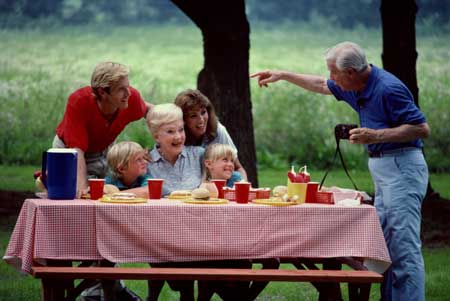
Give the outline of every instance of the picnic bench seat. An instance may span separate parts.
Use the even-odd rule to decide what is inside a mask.
[[[361,291],[361,294],[349,294],[349,300],[369,300],[370,284],[382,282],[383,278],[381,274],[375,272],[364,270],[320,270],[314,269],[310,270],[264,269],[244,269],[222,268],[158,268],[102,267],[61,267],[35,266],[32,270],[32,275],[42,280],[42,300],[46,301],[61,300],[61,296],[64,296],[65,285],[68,280],[82,279],[95,280],[93,279],[112,280],[124,279],[135,280],[196,280],[217,281],[221,280],[236,281],[275,281],[298,282],[325,283],[349,283],[362,285],[365,289]],[[67,295],[65,298],[68,300],[75,297]]]

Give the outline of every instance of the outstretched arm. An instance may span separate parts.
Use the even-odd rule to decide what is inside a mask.
[[[324,77],[313,75],[301,74],[285,71],[268,70],[266,71],[257,72],[249,76],[252,78],[258,78],[258,83],[260,87],[264,86],[267,87],[269,83],[273,83],[280,80],[284,80],[294,84],[302,88],[312,92],[330,95],[331,93],[327,85],[327,79]]]

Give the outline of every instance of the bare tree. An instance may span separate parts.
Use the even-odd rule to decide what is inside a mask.
[[[198,89],[208,96],[214,105],[220,120],[228,130],[239,151],[239,159],[246,170],[250,181],[257,187],[256,154],[254,138],[252,111],[249,83],[249,52],[250,44],[249,40],[250,28],[245,11],[245,0],[218,1],[198,0],[172,0],[197,26],[202,31],[204,52],[204,65],[198,76]]]

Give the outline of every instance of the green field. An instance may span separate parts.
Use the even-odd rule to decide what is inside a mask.
[[[0,164],[39,164],[42,151],[50,146],[54,134],[54,130],[62,116],[68,95],[77,88],[88,85],[92,70],[99,61],[110,60],[121,62],[131,67],[130,81],[142,94],[147,101],[154,103],[171,102],[181,90],[196,87],[196,76],[203,66],[202,38],[198,29],[193,26],[178,27],[168,25],[149,27],[88,27],[45,30],[40,29],[20,31],[10,30],[0,30],[2,45],[0,51],[0,124],[9,126],[0,126]],[[269,167],[286,168],[291,162],[323,169],[334,152],[333,128],[336,123],[357,122],[357,116],[347,105],[336,102],[332,97],[312,94],[286,83],[280,83],[261,90],[252,79],[251,88],[255,133],[258,156],[258,164]],[[321,31],[304,24],[293,24],[276,27],[260,26],[251,29],[250,72],[269,68],[284,69],[327,76],[323,55],[328,47],[342,40],[351,40],[364,45],[370,62],[381,66],[380,57],[382,49],[380,32],[372,29],[342,30],[321,24]],[[450,141],[448,122],[450,102],[449,78],[450,58],[449,45],[450,37],[443,35],[435,35],[431,32],[417,37],[418,58],[417,71],[420,90],[420,103],[432,130],[431,137],[426,140],[426,152],[430,169],[439,172],[450,171],[450,158],[447,154]],[[119,138],[134,140],[146,146],[151,146],[152,142],[144,122],[136,122],[128,127]],[[348,163],[351,168],[366,169],[366,158],[362,146],[344,144],[343,148],[348,157]]]
[[[130,80],[147,101],[154,103],[172,102],[177,93],[184,89],[196,87],[196,77],[203,64],[202,38],[198,29],[192,26],[179,27],[168,25],[156,27],[93,27],[24,30],[0,30],[0,137],[0,189],[15,190],[35,190],[31,174],[38,168],[42,151],[50,147],[55,128],[62,116],[68,95],[75,89],[89,84],[90,75],[96,63],[105,60],[119,61],[131,67]],[[308,164],[314,180],[321,180],[324,165],[334,153],[334,124],[357,121],[357,116],[345,105],[335,102],[332,98],[311,94],[283,82],[261,90],[252,80],[251,90],[260,182],[261,186],[284,184],[287,170],[292,162],[298,165]],[[251,28],[250,72],[271,68],[327,75],[323,54],[328,47],[340,41],[350,40],[365,46],[370,63],[381,66],[381,32],[361,28],[354,30],[342,30],[322,24],[309,25],[292,24],[275,27],[262,26]],[[432,130],[431,136],[424,143],[433,186],[445,198],[450,199],[450,158],[448,154],[450,143],[449,111],[450,103],[450,36],[420,31],[417,40],[418,61],[417,70],[421,108],[425,114]],[[450,294],[448,270],[450,263],[450,248],[424,251],[427,274],[426,300],[447,300]],[[2,261],[0,267],[0,295],[2,300],[38,300],[40,287],[37,279],[22,276]],[[258,300],[316,300],[317,296],[309,284],[273,283],[265,291]],[[362,147],[344,143],[343,150],[354,178],[362,190],[374,192],[366,166],[366,157]],[[140,121],[128,126],[118,139],[137,141],[148,148],[153,144],[144,122]],[[0,253],[4,254],[15,220],[3,220],[0,224]],[[330,174],[326,185],[350,186],[338,163],[336,169]],[[127,283],[142,296],[146,296],[146,282],[135,281]],[[165,287],[161,300],[176,300],[177,296]],[[379,300],[377,286],[372,292],[372,300]]]

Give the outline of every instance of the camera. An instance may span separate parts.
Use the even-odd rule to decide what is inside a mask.
[[[350,135],[349,132],[350,130],[358,127],[358,125],[354,124],[337,124],[335,127],[335,136],[337,140],[340,139],[349,139]]]

